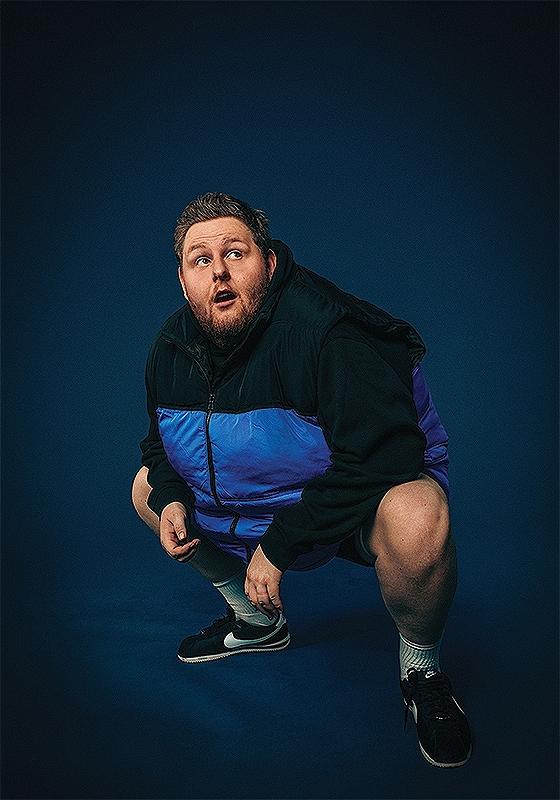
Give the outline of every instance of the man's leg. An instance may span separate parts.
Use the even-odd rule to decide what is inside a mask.
[[[449,508],[445,494],[437,482],[428,475],[416,480],[393,487],[384,496],[378,508],[372,528],[364,537],[364,544],[375,560],[375,566],[383,599],[399,631],[407,640],[420,644],[430,644],[440,640],[456,587],[457,577],[455,545],[451,533]]]
[[[192,556],[186,562],[212,583],[225,599],[229,609],[225,618],[201,632],[204,636],[191,636],[184,640],[179,650],[179,657],[185,661],[200,661],[260,648],[245,646],[222,652],[223,640],[232,629],[234,624],[241,625],[245,643],[250,638],[267,640],[262,646],[270,650],[281,649],[289,644],[289,636],[283,615],[278,615],[271,620],[271,615],[255,607],[246,596],[244,591],[246,568],[244,560],[220,548],[209,539],[197,531],[196,538],[201,540]],[[135,476],[132,486],[132,503],[139,516],[159,538],[159,518],[149,507],[147,503],[151,488],[147,480],[148,470],[143,466]]]
[[[401,686],[408,710],[412,710],[416,722],[421,752],[430,763],[443,767],[461,766],[470,758],[471,742],[469,727],[465,715],[453,696],[450,682],[439,666],[439,649],[447,614],[455,593],[457,578],[456,553],[451,531],[448,503],[444,491],[435,480],[423,474],[419,479],[393,487],[384,496],[377,510],[374,524],[361,540],[367,554],[374,562],[383,599],[400,633]]]

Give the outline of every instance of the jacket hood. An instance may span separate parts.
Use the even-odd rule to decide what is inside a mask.
[[[277,265],[259,311],[248,327],[239,349],[260,332],[265,327],[286,287],[297,282],[301,287],[306,285],[312,290],[314,295],[319,294],[332,313],[333,324],[344,317],[351,317],[384,334],[404,339],[409,350],[409,355],[413,365],[417,365],[426,353],[426,347],[418,332],[407,321],[397,318],[367,301],[345,292],[327,279],[309,269],[296,264],[291,250],[282,240],[272,239],[272,248],[277,257]],[[164,338],[190,350],[194,347],[198,355],[204,347],[206,338],[187,302],[165,322],[159,332]]]

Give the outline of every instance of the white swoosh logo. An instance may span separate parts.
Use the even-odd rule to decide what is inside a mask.
[[[285,620],[280,616],[273,631],[262,637],[253,639],[238,639],[230,631],[224,639],[224,646],[230,649],[244,645],[256,644],[267,641],[269,639],[277,632]]]

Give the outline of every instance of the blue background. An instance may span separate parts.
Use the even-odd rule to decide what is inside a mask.
[[[557,796],[557,429],[556,124],[557,6],[553,3],[89,3],[4,3],[4,338],[3,649],[4,797],[79,798],[545,798]],[[303,264],[415,325],[429,347],[423,368],[450,437],[452,517],[459,550],[460,581],[442,649],[442,662],[468,712],[476,736],[473,760],[461,770],[435,770],[420,757],[412,725],[403,735],[396,634],[371,571],[342,561],[283,580],[283,595],[294,643],[286,652],[187,666],[175,659],[176,643],[221,613],[221,599],[197,574],[169,560],[132,510],[129,493],[146,427],[143,374],[146,351],[160,323],[182,303],[171,246],[175,218],[191,198],[210,189],[232,193],[269,213],[272,235],[285,241]]]

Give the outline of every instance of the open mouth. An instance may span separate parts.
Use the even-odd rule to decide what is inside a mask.
[[[215,295],[214,303],[220,307],[225,307],[233,303],[237,296],[235,293],[230,290],[221,290]]]

